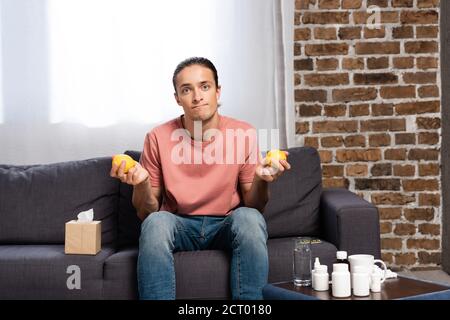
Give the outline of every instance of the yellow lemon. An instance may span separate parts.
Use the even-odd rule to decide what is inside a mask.
[[[124,173],[126,173],[132,168],[136,165],[136,161],[133,160],[130,156],[123,154],[116,154],[118,155],[114,155],[112,160],[112,164],[117,164],[115,165],[120,166],[123,160],[124,161],[126,162],[125,166]]]
[[[279,161],[282,160],[287,160],[287,156],[285,152],[277,149],[276,149],[268,152],[266,156],[268,160],[268,165],[272,165],[272,159],[275,159]]]

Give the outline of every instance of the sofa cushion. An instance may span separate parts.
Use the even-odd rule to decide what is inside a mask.
[[[279,177],[277,180],[270,184],[270,199],[266,206],[264,213],[270,238],[306,235],[315,236],[319,236],[319,213],[320,197],[322,188],[321,184],[322,178],[320,159],[316,149],[309,147],[299,147],[289,149],[288,161],[291,165],[291,169]]]
[[[113,249],[105,245],[96,256],[82,255],[64,255],[64,245],[0,245],[0,252],[0,295],[0,299],[103,299],[103,268],[105,259],[113,253]],[[68,287],[67,282],[71,285],[75,284],[74,278],[77,274],[69,266],[79,267],[79,279],[80,289]]]
[[[132,204],[131,198],[132,200],[133,187],[125,183],[120,183],[119,192],[119,203],[118,226],[118,245],[120,248],[130,246],[137,245],[139,240],[140,232],[141,220],[138,218],[136,210]],[[141,153],[137,151],[127,151],[124,153],[130,156],[136,161],[139,161]]]
[[[231,297],[230,286],[230,253],[220,250],[202,250],[200,251],[178,252],[174,254],[174,259],[176,274],[176,295],[177,299],[228,299]]]
[[[190,251],[176,252],[174,255],[174,261],[176,273],[176,299],[226,299],[230,298],[229,279],[229,272],[230,258],[227,252],[219,250],[203,250],[201,251]],[[136,268],[138,253],[138,247],[133,248],[126,248],[114,254],[106,260],[105,267],[105,284],[104,289],[105,299],[134,299],[138,297]]]
[[[44,165],[20,166],[0,165],[0,243],[13,244],[59,244],[64,243],[65,235],[65,223],[70,220],[76,219],[79,212],[93,208],[95,213],[94,220],[102,220],[102,244],[112,243],[116,236],[119,180],[110,178],[111,158],[104,157],[80,161],[76,161]]]
[[[113,254],[106,259],[104,267],[104,299],[123,300],[138,299],[137,276],[137,269],[138,247],[127,247]]]

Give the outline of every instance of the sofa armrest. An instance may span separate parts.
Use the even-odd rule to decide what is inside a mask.
[[[322,191],[320,203],[320,214],[322,233],[324,240],[331,242],[340,250],[344,250],[351,254],[369,254],[374,255],[377,259],[381,257],[380,240],[380,233],[379,216],[377,208],[373,205],[347,189],[335,188],[329,188]]]

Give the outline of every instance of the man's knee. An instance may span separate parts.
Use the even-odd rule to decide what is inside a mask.
[[[141,228],[141,232],[140,241],[161,241],[173,239],[173,235],[176,228],[176,218],[172,213],[164,211],[158,211],[150,214],[142,223]]]
[[[262,236],[267,238],[267,229],[265,220],[263,216],[257,209],[246,207],[242,207],[235,210],[232,214],[232,228],[236,231],[234,232],[243,233],[250,236]]]

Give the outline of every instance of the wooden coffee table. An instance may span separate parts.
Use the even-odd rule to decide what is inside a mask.
[[[423,281],[402,276],[394,279],[388,279],[381,285],[381,292],[377,293],[371,292],[369,296],[365,297],[359,297],[353,296],[346,298],[336,298],[331,295],[331,283],[329,291],[316,291],[309,287],[299,287],[294,285],[292,281],[269,284],[263,288],[263,293],[264,299],[271,300],[394,300],[398,299],[405,300],[411,300],[415,299],[422,300],[450,300],[450,286],[427,281]]]

